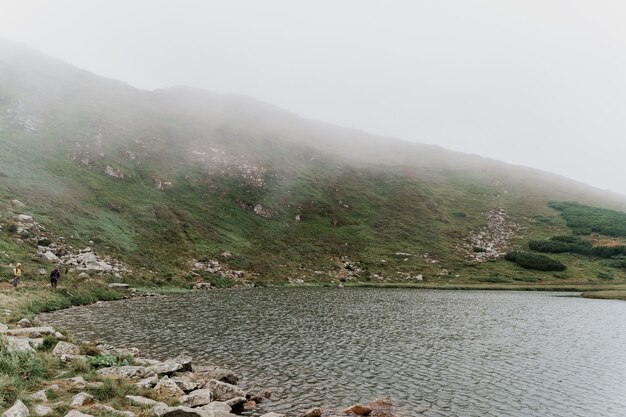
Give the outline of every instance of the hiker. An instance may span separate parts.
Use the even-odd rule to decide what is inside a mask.
[[[22,275],[21,264],[19,261],[13,269],[13,276],[12,285],[14,289],[16,289]]]
[[[57,283],[61,275],[60,271],[58,266],[56,266],[50,275],[50,279],[51,287],[54,289],[58,288],[57,287]]]

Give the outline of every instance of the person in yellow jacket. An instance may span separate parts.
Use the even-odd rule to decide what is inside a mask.
[[[21,264],[19,261],[13,269],[13,274],[12,287],[16,289],[22,275]]]

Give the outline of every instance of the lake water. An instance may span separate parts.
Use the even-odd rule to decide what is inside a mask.
[[[201,362],[229,367],[243,376],[243,386],[272,388],[273,400],[261,411],[294,412],[314,406],[340,407],[390,396],[404,416],[626,416],[626,302],[583,299],[552,293],[329,288],[270,288],[264,289],[221,290],[194,295],[136,299],[77,308],[42,316],[46,322],[71,330],[81,338],[102,340],[115,345],[140,348],[148,357],[164,358],[184,353]]]

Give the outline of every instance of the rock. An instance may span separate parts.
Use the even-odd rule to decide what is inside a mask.
[[[212,379],[224,382],[235,385],[239,382],[239,377],[233,371],[223,368],[217,367],[206,366],[194,368],[194,372],[201,378],[205,380],[205,383]]]
[[[134,362],[140,365],[145,366],[150,366],[158,364],[162,363],[161,362],[157,360],[152,359],[140,358],[134,358]]]
[[[100,344],[96,346],[102,353],[104,353],[115,356],[122,357],[128,356],[133,358],[138,357],[140,353],[139,349],[135,348],[117,348],[113,346],[109,345]]]
[[[22,208],[26,206],[26,204],[25,204],[19,200],[15,199],[14,199],[10,201],[11,204],[19,208]]]
[[[212,401],[213,397],[212,390],[210,389],[199,389],[189,393],[181,398],[181,405],[189,407],[197,407],[202,406],[208,404]]]
[[[372,409],[371,407],[359,404],[356,404],[344,410],[343,412],[347,414],[351,413],[353,414],[366,416],[372,413]]]
[[[64,355],[80,355],[80,348],[77,346],[71,343],[61,341],[57,343],[57,344],[53,350],[52,353],[54,356],[61,357]]]
[[[208,290],[212,288],[212,287],[211,283],[205,282],[199,282],[195,284],[194,283],[193,289],[198,290]]]
[[[148,389],[152,388],[159,382],[158,377],[157,375],[153,375],[153,376],[145,378],[137,382],[135,385],[143,389]]]
[[[112,283],[108,285],[109,288],[126,289],[130,288],[130,285],[125,283]]]
[[[249,401],[245,401],[243,405],[243,411],[249,411],[254,409],[257,407],[257,403],[253,400],[247,400]]]
[[[215,412],[224,413],[231,413],[231,408],[227,403],[216,401],[214,401],[210,403],[201,407],[199,407],[199,409],[205,412],[212,412],[217,413]]]
[[[83,389],[87,387],[87,383],[82,376],[76,376],[78,377],[68,378],[66,381],[70,384],[72,388],[77,389]]]
[[[100,404],[96,404],[91,408],[111,414],[126,417],[135,417],[135,413],[131,411],[121,411],[109,406]]]
[[[43,338],[30,339],[32,338],[22,338],[7,336],[6,340],[8,344],[8,350],[12,352],[24,351],[33,352],[43,344]]]
[[[224,403],[231,407],[232,411],[237,414],[242,414],[245,409],[245,403],[248,401],[246,397],[237,397],[229,400]]]
[[[185,392],[190,392],[199,388],[200,384],[199,382],[194,380],[188,376],[175,376],[170,379],[172,380],[179,388]]]
[[[5,411],[2,415],[2,417],[28,417],[30,412],[26,406],[22,401],[18,400],[17,400],[12,407]]]
[[[4,332],[4,331],[8,330],[8,326],[6,324],[0,323],[0,332]]]
[[[34,393],[29,396],[32,400],[40,402],[44,402],[44,403],[48,402],[48,399],[46,395],[46,391],[45,390],[41,390]]]
[[[84,279],[89,278],[90,275],[89,274],[85,272],[81,272],[78,276],[78,278]]]
[[[54,335],[54,337],[60,340],[64,340],[65,338],[65,337],[62,333],[58,332],[55,332]]]
[[[71,410],[64,416],[67,417],[94,417],[91,415],[82,413],[76,410]]]
[[[55,392],[60,390],[60,388],[58,384],[53,384],[49,386],[48,385],[47,389]]]
[[[4,331],[0,331],[0,333],[9,336],[23,336],[35,338],[38,338],[44,335],[55,335],[55,330],[51,327],[32,327],[28,328],[19,328],[9,329]]]
[[[191,371],[192,367],[191,365],[192,359],[189,357],[181,356],[174,359],[167,360],[164,362],[159,363],[148,367],[148,369],[154,372],[159,375],[171,375],[176,372],[180,372]]]
[[[21,328],[28,328],[32,327],[32,324],[30,320],[26,318],[22,318],[22,319],[18,321],[17,326]]]
[[[236,386],[223,382],[216,380],[211,380],[203,387],[206,389],[210,389],[213,398],[217,401],[227,401],[234,398],[239,397],[246,397],[246,393],[242,390]]]
[[[168,378],[170,377],[165,376],[157,383],[154,389],[160,396],[167,397],[181,397],[185,394],[183,390],[173,381]]]
[[[59,258],[52,252],[51,251],[47,251],[41,255],[44,259],[50,262],[54,262],[58,261]]]
[[[256,403],[260,403],[267,399],[271,398],[272,392],[271,390],[267,389],[260,389],[262,390],[257,390],[249,393],[248,398],[255,401]]]
[[[267,413],[260,416],[262,417],[285,417],[285,414],[281,414],[273,412],[269,412],[271,413]]]
[[[103,368],[97,371],[98,375],[108,378],[123,378],[137,380],[144,379],[148,377],[152,376],[156,374],[152,369],[139,366],[122,366],[118,367],[113,367]]]
[[[160,405],[164,405],[166,404],[144,397],[140,396],[136,396],[128,395],[125,398],[132,404],[140,406],[147,406],[152,407]]]
[[[323,411],[321,408],[317,407],[318,408],[312,408],[304,412],[299,416],[301,417],[319,417],[321,416]]]
[[[17,217],[18,220],[22,222],[31,222],[33,221],[33,217],[29,215],[23,214],[19,214]]]
[[[158,417],[206,417],[213,416],[213,414],[206,413],[198,409],[195,409],[183,406],[174,407],[170,407],[165,404],[152,408],[153,414]]]
[[[83,392],[77,394],[73,397],[71,402],[70,407],[79,407],[93,403],[93,396],[87,393]]]
[[[39,404],[38,404],[33,407],[32,408],[32,413],[40,417],[44,417],[52,413],[53,409],[49,407]]]

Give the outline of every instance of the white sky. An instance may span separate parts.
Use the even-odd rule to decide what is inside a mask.
[[[47,0],[0,0],[0,37],[24,43],[90,71],[148,89],[184,84],[220,92],[250,95],[308,117],[386,135],[433,144],[554,172],[603,188],[626,193],[622,172],[626,155],[626,0],[267,0],[168,0]]]

